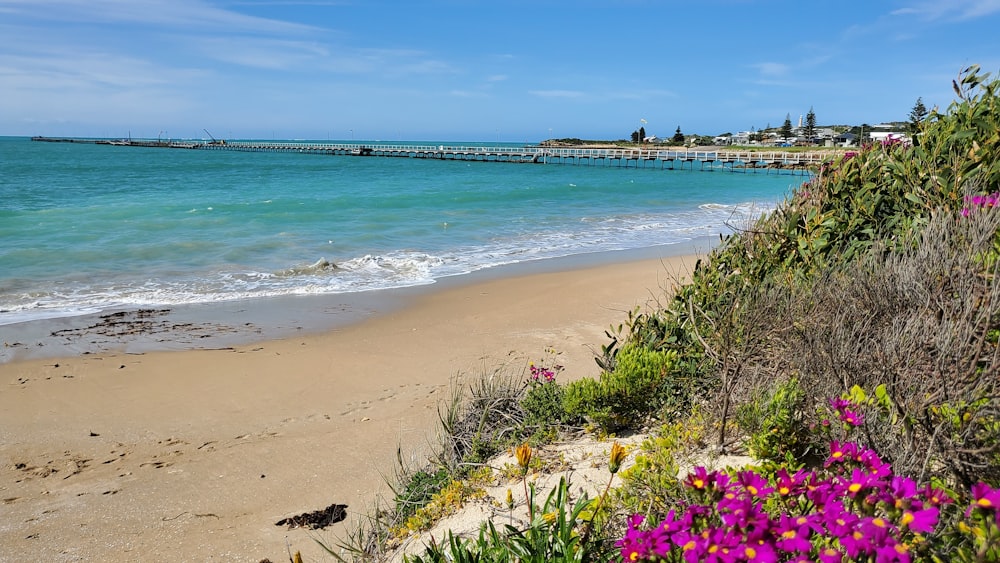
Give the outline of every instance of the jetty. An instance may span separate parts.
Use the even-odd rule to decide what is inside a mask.
[[[170,140],[96,139],[33,137],[32,141],[78,143],[117,146],[198,150],[311,154],[341,156],[402,158],[493,162],[602,166],[710,171],[785,173],[811,174],[823,164],[836,158],[840,153],[825,151],[808,152],[778,151],[677,150],[672,148],[645,147],[639,148],[585,148],[536,145],[514,146],[497,145],[465,146],[374,143],[333,143],[288,141]]]

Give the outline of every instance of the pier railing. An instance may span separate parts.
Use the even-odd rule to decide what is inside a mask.
[[[805,152],[777,151],[682,150],[653,148],[587,148],[532,146],[431,145],[367,143],[339,143],[276,141],[192,141],[63,139],[35,137],[39,141],[88,143],[127,146],[254,152],[291,152],[316,154],[457,160],[636,167],[659,166],[659,168],[739,171],[758,170],[798,171],[804,173],[817,169],[823,163],[837,158],[840,153],[828,151]]]

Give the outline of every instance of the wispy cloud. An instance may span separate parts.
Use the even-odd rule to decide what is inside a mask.
[[[308,25],[247,15],[215,7],[200,0],[0,0],[0,10],[29,20],[70,22],[75,23],[128,23],[170,28],[202,28],[225,29],[231,31],[281,33],[309,31],[319,29]]]
[[[762,62],[751,65],[751,67],[756,69],[762,75],[766,77],[781,77],[787,75],[790,70],[790,66],[786,64],[773,62]]]
[[[892,11],[891,14],[895,16],[903,16],[914,15],[927,20],[962,21],[979,18],[1000,12],[1000,0],[949,0],[945,1],[921,1],[909,6]]]
[[[583,92],[571,90],[532,90],[528,93],[534,96],[545,98],[579,98],[585,95]]]

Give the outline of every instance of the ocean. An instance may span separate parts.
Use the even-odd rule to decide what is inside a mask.
[[[589,253],[674,245],[730,232],[732,226],[774,208],[803,178],[784,174],[713,172],[591,165],[532,164],[169,149],[40,142],[21,137],[0,137],[0,325],[129,309],[264,299],[283,296],[340,294],[430,284],[442,279],[506,265]]]

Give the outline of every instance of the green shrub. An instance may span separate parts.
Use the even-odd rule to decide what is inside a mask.
[[[826,444],[813,443],[820,441],[816,434],[810,432],[810,426],[807,420],[807,396],[796,377],[778,383],[752,400],[739,406],[737,410],[737,423],[748,436],[747,444],[750,455],[762,461],[785,462],[796,467],[818,447],[823,448]]]
[[[588,378],[571,382],[566,388],[564,406],[568,415],[585,418],[598,425],[607,433],[640,425],[651,415],[656,413],[676,391],[669,376],[677,354],[671,351],[657,351],[631,344],[623,347],[617,354],[615,370],[603,372],[598,380]]]
[[[561,385],[554,381],[534,382],[530,383],[524,396],[521,401],[521,407],[525,411],[524,426],[529,427],[536,427],[541,430],[551,426],[566,423],[569,418],[563,405],[565,390]]]
[[[433,472],[421,470],[413,474],[404,486],[402,491],[398,492],[395,497],[395,503],[396,511],[401,520],[405,520],[411,516],[419,509],[423,507],[450,481],[448,470],[441,468]]]

